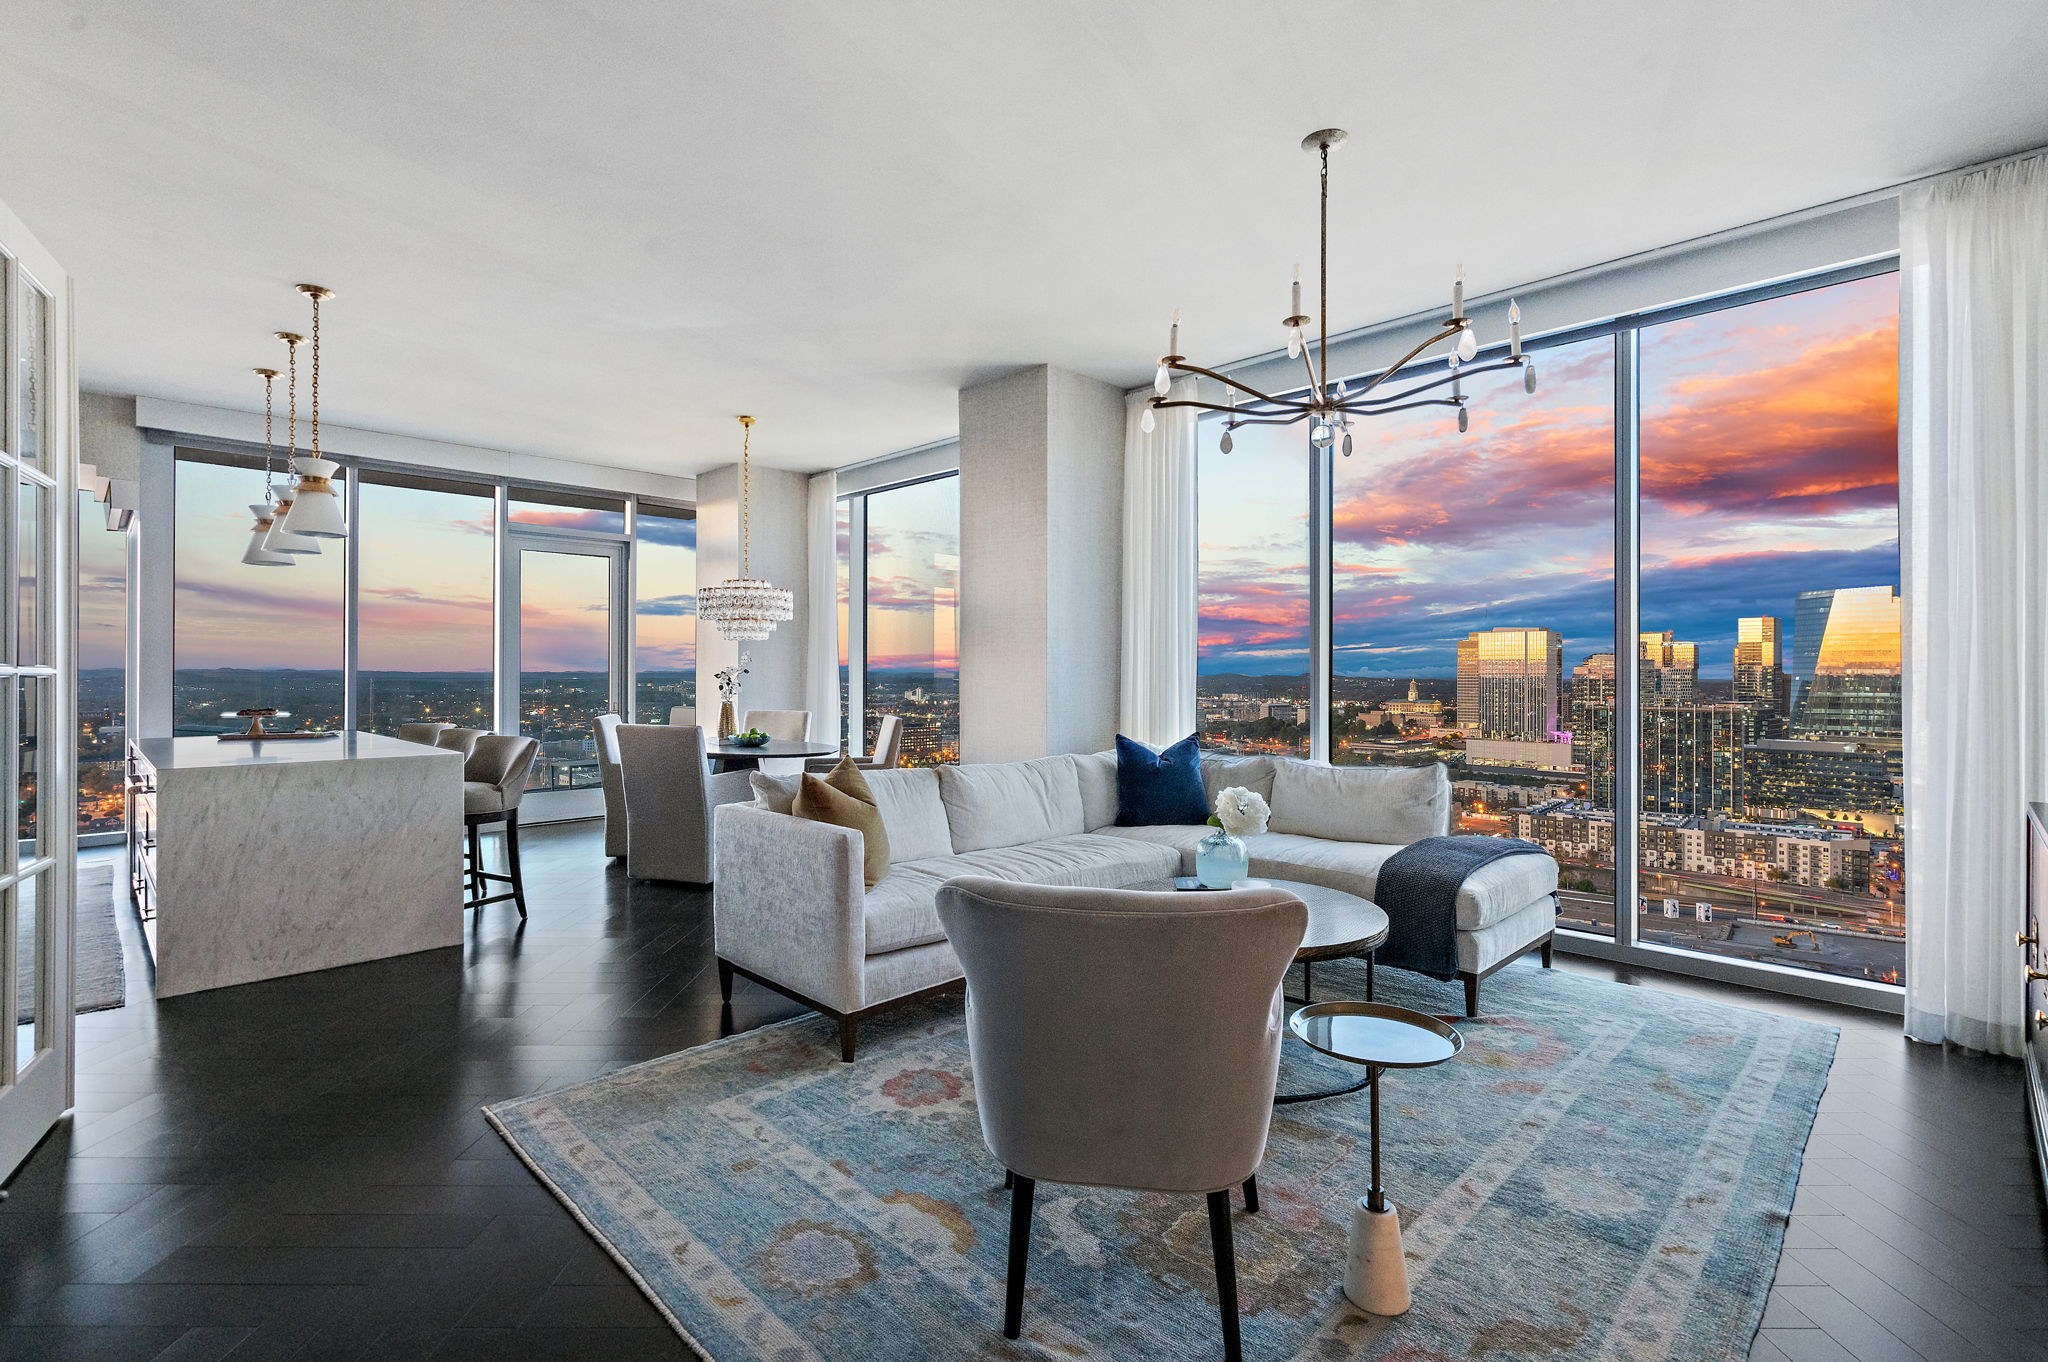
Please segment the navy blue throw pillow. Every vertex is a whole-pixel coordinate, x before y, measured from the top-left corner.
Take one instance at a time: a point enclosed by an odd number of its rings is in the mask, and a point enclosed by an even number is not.
[[[1117,826],[1189,825],[1206,823],[1210,813],[1201,775],[1198,736],[1193,734],[1156,754],[1147,747],[1120,734],[1116,737],[1118,806]]]

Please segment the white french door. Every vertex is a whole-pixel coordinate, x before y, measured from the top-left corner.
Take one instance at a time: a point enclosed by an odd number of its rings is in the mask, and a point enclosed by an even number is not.
[[[10,1036],[0,1050],[0,1178],[9,1175],[59,1119],[72,1097],[72,924],[76,846],[74,721],[76,670],[73,654],[76,390],[70,279],[10,213],[0,204],[0,474],[0,729],[5,731],[0,767],[16,823],[13,834],[0,839],[0,1011]]]
[[[532,736],[541,745],[522,802],[522,818],[534,821],[600,816],[603,808],[596,744],[596,717],[607,712],[626,713],[627,671],[625,656],[626,551],[624,544],[512,529],[505,535],[501,602],[500,730]]]

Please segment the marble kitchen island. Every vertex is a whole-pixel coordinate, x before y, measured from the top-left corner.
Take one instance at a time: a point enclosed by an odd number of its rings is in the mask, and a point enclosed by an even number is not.
[[[463,758],[457,753],[374,734],[353,732],[322,740],[223,742],[211,737],[140,739],[130,744],[128,789],[131,884],[154,956],[157,997],[162,998],[459,944],[462,938]]]

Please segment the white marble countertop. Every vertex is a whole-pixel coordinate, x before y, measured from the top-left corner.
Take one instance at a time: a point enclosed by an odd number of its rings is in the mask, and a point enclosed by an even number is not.
[[[243,768],[403,758],[462,759],[457,752],[367,732],[351,731],[326,739],[270,741],[221,741],[213,737],[149,738],[135,740],[136,751],[156,770]]]

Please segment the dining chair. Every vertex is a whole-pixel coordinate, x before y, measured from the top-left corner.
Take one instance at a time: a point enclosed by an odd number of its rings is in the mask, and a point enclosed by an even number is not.
[[[1248,888],[1201,895],[1038,885],[971,876],[951,879],[937,892],[937,915],[966,975],[967,1026],[976,1102],[985,1143],[1010,1175],[1011,1209],[1004,1337],[1019,1338],[1037,1182],[1206,1196],[1226,1360],[1242,1359],[1229,1189],[1243,1186],[1247,1212],[1257,1212],[1256,1174],[1268,1139],[1284,1023],[1282,979],[1307,926],[1307,911],[1300,899],[1280,888]]]
[[[438,746],[437,738],[439,734],[452,728],[452,723],[436,721],[417,721],[400,724],[396,736],[402,740],[432,746]]]
[[[477,738],[467,758],[464,773],[464,809],[467,840],[469,895],[465,907],[473,909],[508,899],[514,901],[523,920],[526,916],[518,836],[518,812],[527,778],[538,751],[538,743],[530,737],[484,734]],[[493,824],[503,824],[507,871],[504,875],[486,870],[482,853],[481,828]],[[509,885],[509,891],[493,895],[486,893],[491,882]]]
[[[608,858],[624,857],[627,849],[627,828],[622,779],[616,733],[622,722],[620,715],[608,713],[597,717],[595,724],[598,756],[605,814],[604,855]]]
[[[903,723],[900,716],[891,714],[882,716],[878,725],[873,752],[868,757],[855,757],[854,765],[864,770],[895,769],[900,763]],[[805,769],[814,773],[829,772],[841,758],[836,756],[808,760]]]
[[[709,773],[706,734],[699,725],[619,725],[615,730],[625,814],[627,875],[632,879],[707,884],[714,879],[712,811],[718,804],[748,802],[753,798],[749,773],[743,770],[714,775]]]
[[[693,706],[677,705],[670,707],[668,714],[668,724],[677,727],[697,725],[697,709]]]
[[[768,734],[771,739],[781,741],[802,741],[808,737],[810,714],[808,710],[764,710],[748,710],[740,725],[743,731],[757,728]]]
[[[492,734],[490,729],[454,727],[450,726],[438,733],[434,739],[435,745],[460,752],[466,757],[470,755],[479,739]]]

